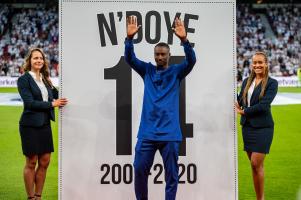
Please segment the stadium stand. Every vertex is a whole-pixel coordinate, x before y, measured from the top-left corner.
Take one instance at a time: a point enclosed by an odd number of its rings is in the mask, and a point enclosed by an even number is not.
[[[35,5],[31,8],[21,7],[22,8],[15,7],[11,7],[11,5],[0,4],[0,11],[3,15],[1,13],[1,19],[6,22],[0,36],[0,56],[1,60],[0,65],[1,71],[0,69],[1,75],[10,76],[19,76],[22,72],[21,67],[28,49],[32,47],[37,47],[42,48],[48,57],[50,64],[50,72],[51,76],[58,76],[58,41],[59,37],[58,18],[58,7],[56,6],[48,7],[44,4]]]
[[[301,30],[301,10],[300,8],[301,4],[266,4],[258,6],[254,4],[241,4],[237,6],[237,69],[238,75],[237,79],[240,81],[249,74],[250,70],[249,69],[251,61],[251,56],[257,50],[266,52],[269,58],[270,74],[273,76],[289,76],[296,75],[301,63],[301,47],[300,43],[301,35],[300,28]]]

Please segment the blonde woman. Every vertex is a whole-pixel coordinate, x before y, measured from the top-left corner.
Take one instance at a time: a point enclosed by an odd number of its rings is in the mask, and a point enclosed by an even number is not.
[[[25,73],[19,78],[17,83],[18,87],[18,90],[23,101],[24,109],[19,122],[19,128],[21,139],[23,153],[26,159],[25,165],[23,173],[24,177],[25,188],[29,199],[36,200],[40,200],[45,180],[47,170],[50,160],[51,152],[54,151],[53,145],[52,132],[50,124],[50,120],[54,121],[55,117],[54,111],[54,107],[61,107],[67,105],[67,99],[63,98],[58,98],[58,91],[53,86],[49,76],[48,62],[42,50],[37,48],[35,48],[30,50],[26,58],[23,66]]]
[[[265,155],[269,153],[270,147],[272,142],[274,129],[274,124],[270,108],[273,100],[277,93],[278,87],[278,82],[274,79],[268,76],[268,60],[266,54],[263,52],[256,52],[252,59],[252,68],[250,76],[243,81],[242,87],[238,99],[238,103],[235,104],[237,112],[241,115],[241,120],[244,148],[250,161],[252,171],[254,187],[256,194],[257,200],[264,200],[264,163]]]

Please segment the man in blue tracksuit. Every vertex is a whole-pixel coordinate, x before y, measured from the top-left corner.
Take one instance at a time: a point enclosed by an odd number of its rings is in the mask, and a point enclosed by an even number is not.
[[[135,192],[137,200],[148,200],[148,190],[147,186],[149,173],[152,166],[156,151],[159,150],[162,157],[164,165],[166,186],[165,191],[165,200],[175,200],[176,196],[178,181],[178,162],[179,146],[182,139],[182,135],[180,127],[179,114],[179,102],[180,82],[192,69],[196,61],[195,53],[187,38],[184,22],[176,18],[174,31],[176,35],[181,41],[183,45],[185,54],[185,59],[181,64],[169,65],[170,52],[168,44],[164,43],[160,43],[155,46],[154,53],[155,60],[157,65],[155,67],[153,64],[144,62],[136,58],[132,39],[141,27],[137,25],[137,19],[134,15],[127,18],[127,37],[125,41],[125,58],[127,62],[144,80],[144,93],[143,106],[140,125],[138,135],[138,140],[135,149],[135,158],[134,162],[135,176]]]

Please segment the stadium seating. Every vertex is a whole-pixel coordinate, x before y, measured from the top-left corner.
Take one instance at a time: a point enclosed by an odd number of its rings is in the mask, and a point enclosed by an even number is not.
[[[27,52],[29,48],[34,47],[42,48],[48,57],[50,64],[50,72],[51,76],[58,76],[58,41],[59,37],[58,20],[58,7],[53,7],[47,8],[43,4],[33,8],[9,8],[9,5],[2,4],[0,7],[0,12],[7,13],[0,18],[9,22],[5,25],[4,30],[0,36],[0,55],[1,59],[0,66],[1,70],[0,71],[2,75],[13,76],[20,76],[21,72],[21,67]],[[6,25],[11,24],[11,26]]]
[[[250,73],[249,67],[251,63],[251,56],[257,50],[266,52],[268,56],[269,60],[270,74],[274,76],[287,76],[296,75],[298,69],[301,63],[301,48],[300,43],[301,35],[299,30],[301,29],[301,9],[293,4],[269,4],[262,6],[259,8],[254,8],[254,5],[248,4],[237,5],[237,60],[238,80],[241,80]]]

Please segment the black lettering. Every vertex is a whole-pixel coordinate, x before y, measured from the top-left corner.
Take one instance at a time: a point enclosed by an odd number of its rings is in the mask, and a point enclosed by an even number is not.
[[[140,13],[137,11],[127,11],[126,14],[127,17],[133,15],[137,17],[137,23],[138,25],[142,25],[142,16],[141,13]],[[136,44],[141,42],[143,38],[143,26],[141,26],[137,33],[136,34],[133,40],[133,43]]]
[[[131,164],[125,164],[123,167],[123,180],[125,184],[131,184],[133,180],[133,168]]]
[[[168,32],[168,38],[167,43],[171,45],[172,43],[173,45],[173,40],[174,32],[172,28],[174,27],[174,22],[176,18],[180,18],[181,13],[176,13],[176,14],[172,22],[171,24],[171,22],[169,14],[169,12],[165,11],[164,14],[165,19],[166,23],[166,27]]]
[[[194,33],[195,31],[195,29],[193,28],[189,28],[189,21],[190,19],[197,20],[198,20],[199,16],[197,15],[189,14],[185,14],[184,21],[184,23],[187,34],[190,33]],[[194,43],[190,42],[192,46],[193,47],[194,47]]]
[[[188,183],[193,184],[195,184],[197,180],[197,166],[195,164],[191,163],[189,165],[188,163],[187,170],[187,179]]]
[[[100,168],[101,172],[105,171],[101,178],[100,184],[131,184],[133,181],[133,168],[132,164],[122,164],[116,163],[111,165],[109,164],[102,164]],[[197,181],[197,167],[194,163],[190,163],[186,166],[185,164],[181,163],[178,164],[179,170],[179,184],[195,184]],[[163,184],[163,182],[161,175],[164,175],[163,170],[164,169],[162,164],[158,163],[153,166],[154,175],[153,180],[154,185],[155,184]],[[185,174],[187,178],[186,180],[185,178]],[[152,175],[151,172],[150,175]],[[111,177],[111,179],[108,178]]]
[[[106,164],[104,164],[102,165],[100,170],[103,171],[106,169],[106,171],[102,178],[101,179],[101,184],[110,184],[110,181],[105,180],[108,175],[110,171],[110,165]]]
[[[154,166],[154,170],[155,172],[158,167],[159,169],[158,173],[155,177],[154,180],[154,184],[161,184],[164,182],[160,180],[158,180],[163,171],[163,166],[160,164],[155,164]]]
[[[122,12],[117,12],[118,21],[120,22],[122,20],[123,14]]]
[[[121,165],[117,164],[114,164],[112,167],[112,182],[115,184],[120,184],[122,179],[121,176]]]
[[[102,47],[107,45],[106,44],[104,29],[105,27],[106,32],[109,37],[111,41],[112,45],[117,45],[117,37],[115,23],[113,11],[109,13],[110,23],[110,27],[108,24],[104,15],[105,14],[97,14],[99,30],[101,45]]]
[[[179,165],[178,163],[179,171],[179,184],[185,184],[185,181],[181,180],[181,179],[185,172],[185,165],[180,163]]]
[[[132,155],[132,82],[132,76],[131,69],[124,59],[124,56],[122,56],[119,61],[118,64],[111,68],[104,68],[104,79],[112,79],[116,80],[116,155]]]
[[[159,42],[160,41],[161,29],[161,18],[160,14],[156,11],[150,11],[146,14],[145,25],[145,39],[148,43],[153,44],[155,44]],[[152,16],[154,16],[156,20],[155,27],[155,37],[152,39],[150,35],[151,19]]]

